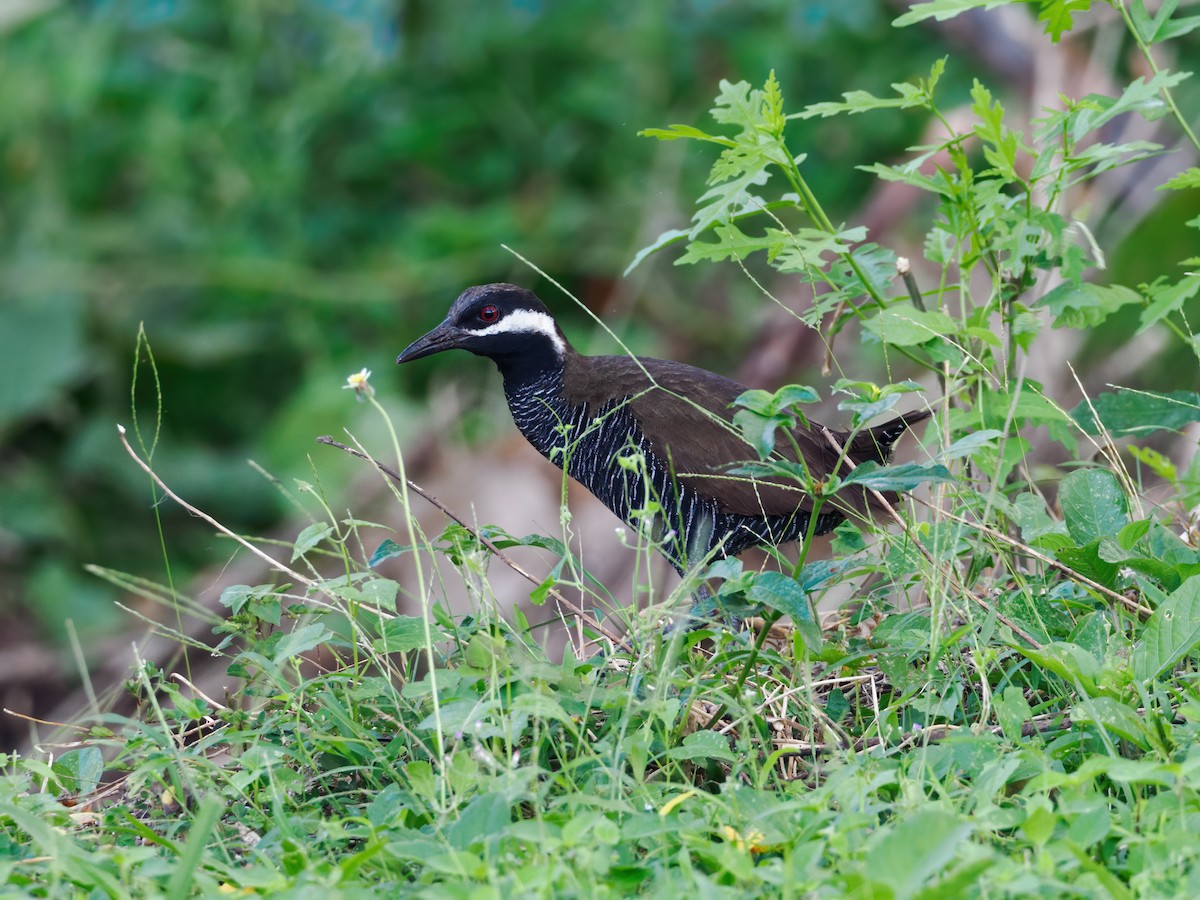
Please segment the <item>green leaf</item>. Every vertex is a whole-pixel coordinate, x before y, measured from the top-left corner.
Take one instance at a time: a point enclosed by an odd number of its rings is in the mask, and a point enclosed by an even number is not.
[[[759,389],[746,390],[734,400],[734,406],[743,407],[735,412],[733,421],[735,426],[740,429],[745,440],[752,445],[763,460],[769,457],[774,450],[777,430],[781,428],[793,428],[798,420],[803,425],[808,421],[798,406],[819,401],[819,395],[811,387],[800,385],[786,385],[773,393]]]
[[[1179,173],[1157,188],[1159,190],[1180,190],[1200,188],[1200,168],[1196,167],[1191,167]],[[1197,21],[1200,21],[1200,17],[1197,17]]]
[[[1200,644],[1200,578],[1192,577],[1187,580],[1158,607],[1144,626],[1140,640],[1134,645],[1131,655],[1131,663],[1134,677],[1146,686],[1160,675],[1171,669]]]
[[[1048,293],[1042,301],[1055,317],[1052,327],[1084,329],[1094,328],[1102,323],[1115,312],[1125,306],[1143,302],[1142,296],[1132,289],[1121,285],[1101,286],[1083,282],[1078,285],[1065,282]]]
[[[391,610],[396,609],[396,601],[400,586],[397,582],[382,578],[369,578],[356,586],[348,585],[339,585],[330,589],[344,600],[378,609]]]
[[[799,410],[794,408],[800,405],[819,402],[820,394],[810,386],[793,384],[784,386],[773,392],[760,389],[753,389],[745,391],[734,400],[734,404],[765,416],[784,414],[798,414]]]
[[[819,652],[822,642],[820,627],[815,617],[808,595],[796,580],[778,572],[767,571],[759,573],[745,593],[750,601],[762,604],[778,612],[791,617],[807,648],[813,653]]]
[[[667,129],[655,128],[645,129],[637,132],[638,136],[650,137],[662,140],[692,139],[716,143],[726,146],[734,146],[735,142],[729,138],[711,135],[693,126],[681,124],[672,124]]]
[[[997,429],[983,429],[971,433],[955,441],[943,450],[939,451],[936,457],[937,461],[944,461],[972,456],[981,449],[994,449],[997,445],[998,440],[1003,436],[1003,432]]]
[[[1081,144],[1087,136],[1117,117],[1130,112],[1136,112],[1148,120],[1154,120],[1169,114],[1169,107],[1162,97],[1161,92],[1175,87],[1188,77],[1189,73],[1175,73],[1163,70],[1146,80],[1140,76],[1128,85],[1120,97],[1114,98],[1098,94],[1090,94],[1077,103],[1075,113],[1070,118],[1070,130],[1069,139],[1072,144]]]
[[[281,593],[287,590],[289,585],[278,585],[264,584],[253,587],[245,585],[234,585],[227,588],[222,592],[219,602],[236,615],[244,611],[260,619],[278,625],[281,619],[282,605]]]
[[[314,522],[302,530],[295,541],[294,550],[291,561],[295,561],[314,548],[334,532],[334,527],[328,523]]]
[[[883,342],[895,346],[913,346],[923,344],[936,338],[949,336],[957,333],[958,325],[949,315],[935,310],[924,311],[918,310],[908,301],[891,305],[864,323],[865,330]]]
[[[1017,171],[1017,156],[1021,151],[1033,156],[1033,151],[1022,142],[1020,133],[1012,130],[1005,124],[1003,107],[999,101],[993,101],[990,91],[976,79],[971,92],[973,102],[972,111],[980,121],[973,129],[976,136],[981,140],[985,159],[1006,182],[1016,182],[1022,180]]]
[[[1200,16],[1193,16],[1180,19],[1171,19],[1178,6],[1178,0],[1165,0],[1160,4],[1156,15],[1151,17],[1145,6],[1144,0],[1132,0],[1129,6],[1130,17],[1138,34],[1146,44],[1151,45],[1176,38],[1200,27]]]
[[[448,844],[455,849],[465,851],[474,845],[491,839],[497,835],[504,834],[512,821],[510,803],[502,793],[489,793],[477,797],[465,806],[442,832]]]
[[[54,761],[52,768],[63,790],[71,794],[82,795],[91,793],[98,787],[104,771],[103,755],[98,747],[86,746],[66,751]]]
[[[1096,680],[1100,671],[1100,665],[1088,651],[1076,644],[1064,642],[1050,642],[1038,650],[1017,645],[1013,646],[1018,652],[1042,668],[1057,675],[1072,685],[1077,686],[1087,695],[1094,696],[1097,692]]]
[[[741,432],[743,437],[755,450],[761,459],[767,459],[772,453],[775,446],[775,434],[779,427],[790,428],[794,420],[785,416],[765,416],[752,410],[740,409],[734,413],[733,423]]]
[[[907,12],[895,19],[892,23],[894,27],[905,27],[932,18],[938,21],[945,21],[965,12],[978,9],[986,10],[1008,5],[1012,0],[930,0],[930,2],[918,3],[911,6]]]
[[[1047,534],[1066,534],[1066,528],[1064,524],[1051,516],[1042,497],[1031,492],[1025,492],[1016,496],[1010,504],[1006,505],[1005,513],[1020,529],[1022,540],[1032,542]]]
[[[739,174],[717,184],[701,195],[697,202],[700,207],[693,217],[693,224],[688,233],[693,240],[718,222],[728,222],[738,214],[749,210],[758,211],[767,205],[759,198],[749,193],[749,188],[765,184],[769,177],[764,158],[757,166],[747,168]]]
[[[881,891],[855,892],[863,896],[916,897],[929,880],[948,870],[970,837],[972,825],[954,813],[938,808],[919,808],[916,812],[892,821],[889,828],[878,831],[868,847],[863,865],[873,881],[882,883],[891,889],[888,894]]]
[[[1147,724],[1132,708],[1111,697],[1101,696],[1089,699],[1072,707],[1070,714],[1073,727],[1076,723],[1089,723],[1145,749],[1149,747]]]
[[[1112,472],[1102,469],[1082,469],[1071,473],[1061,482],[1059,497],[1060,504],[1069,533],[1078,544],[1083,545],[1102,538],[1115,536],[1128,522],[1128,511],[1127,500],[1118,480]]]
[[[1173,461],[1153,448],[1131,444],[1125,448],[1132,457],[1148,468],[1163,480],[1173,483],[1178,479],[1178,471]]]
[[[1009,741],[1019,744],[1024,740],[1023,729],[1033,716],[1032,710],[1021,688],[1014,685],[1008,685],[1001,694],[994,697],[993,703],[997,718],[1005,736]]]
[[[1116,391],[1099,394],[1088,403],[1082,403],[1069,413],[1086,434],[1099,434],[1102,428],[1115,436],[1134,434],[1142,435],[1159,430],[1177,430],[1200,419],[1200,393],[1189,391],[1177,391],[1166,394],[1121,389]]]
[[[1055,536],[1051,535],[1039,542],[1043,546],[1052,548],[1057,558],[1077,572],[1107,587],[1115,586],[1121,566],[1104,559],[1099,552],[1101,541],[1095,540],[1080,546],[1056,546],[1051,542]],[[1068,541],[1064,536],[1058,541]]]
[[[880,109],[923,107],[928,105],[928,98],[924,91],[913,85],[905,83],[897,83],[890,85],[900,96],[888,98],[877,97],[864,90],[859,90],[842,93],[843,102],[825,102],[809,105],[804,110],[788,118],[808,119],[819,116],[825,118],[841,114],[858,114]]]
[[[687,265],[702,261],[743,260],[752,253],[769,250],[773,243],[772,239],[766,236],[754,236],[746,235],[732,223],[716,224],[712,231],[718,240],[714,242],[705,242],[694,240],[689,243],[685,254],[675,261],[675,265]]]
[[[797,580],[803,591],[809,593],[853,565],[853,559],[835,559],[819,560],[807,563],[803,567]]]
[[[1045,22],[1045,33],[1049,35],[1054,43],[1058,43],[1062,35],[1073,27],[1073,14],[1077,12],[1085,12],[1091,9],[1091,0],[1042,0],[1038,18],[1041,22]]]
[[[842,479],[841,486],[857,485],[879,491],[905,492],[911,490],[919,484],[952,482],[957,480],[946,467],[940,464],[903,463],[899,465],[881,466],[872,460],[859,465]]]
[[[623,274],[627,276],[650,255],[661,249],[679,242],[688,237],[690,229],[670,229],[663,232],[650,244],[639,250],[625,270]]]
[[[302,626],[283,636],[276,645],[273,654],[273,661],[278,664],[327,642],[334,635],[326,626],[320,623],[313,623],[308,625]]]
[[[424,620],[415,616],[401,615],[390,619],[382,620],[378,625],[380,635],[371,643],[374,651],[382,653],[407,652],[413,650],[424,648],[426,643],[426,628]],[[443,637],[439,629],[430,629],[432,638],[435,642]]]
[[[685,737],[681,745],[666,750],[665,756],[670,759],[700,761],[718,760],[733,763],[737,758],[731,750],[729,744],[729,739],[710,730],[704,729],[692,733]]]
[[[391,539],[385,539],[377,548],[368,561],[368,566],[373,568],[383,561],[400,556],[411,551],[411,548],[400,545]]]
[[[511,535],[496,526],[486,525],[479,529],[481,535],[489,539],[497,549],[507,549],[515,546],[532,547],[549,551],[559,556],[565,556],[567,552],[566,547],[560,539],[534,533],[518,538]]]
[[[1139,327],[1136,333],[1140,334],[1165,317],[1181,309],[1184,303],[1196,296],[1200,289],[1200,274],[1190,273],[1174,283],[1170,283],[1160,278],[1146,288],[1152,302],[1142,313]]]

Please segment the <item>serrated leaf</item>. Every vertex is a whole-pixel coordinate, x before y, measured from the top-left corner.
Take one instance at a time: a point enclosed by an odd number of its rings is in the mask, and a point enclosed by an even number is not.
[[[894,27],[905,27],[932,18],[938,21],[946,21],[968,11],[980,9],[991,9],[1009,4],[1010,0],[930,0],[930,2],[918,3],[912,5],[907,12],[895,19],[892,23]]]
[[[1168,315],[1181,309],[1184,303],[1196,296],[1200,289],[1200,274],[1188,273],[1176,283],[1158,282],[1149,286],[1148,290],[1151,300],[1150,304],[1142,313],[1139,327],[1136,333],[1140,334]]]
[[[1144,0],[1133,0],[1129,6],[1130,17],[1138,34],[1147,45],[1152,45],[1176,38],[1200,27],[1200,16],[1194,16],[1177,19],[1172,18],[1178,6],[1178,0],[1166,0],[1160,4],[1156,13],[1152,18],[1145,6]]]
[[[1091,9],[1091,0],[1042,0],[1038,19],[1045,23],[1045,33],[1049,35],[1054,43],[1058,43],[1062,35],[1073,27],[1073,15],[1077,12],[1085,12]]]
[[[701,195],[697,202],[699,208],[693,217],[693,224],[687,235],[693,240],[718,222],[728,222],[737,215],[746,211],[763,209],[766,205],[762,200],[749,192],[749,188],[763,185],[768,181],[770,173],[766,169],[766,160],[761,160],[759,164],[717,184]]]
[[[1121,389],[1096,395],[1089,404],[1083,402],[1069,413],[1086,434],[1100,434],[1101,427],[1115,436],[1147,433],[1159,430],[1177,430],[1200,419],[1200,393],[1189,391],[1177,391],[1166,394]]]
[[[972,130],[982,143],[985,159],[1007,183],[1021,180],[1017,170],[1017,157],[1020,152],[1036,157],[1034,151],[1023,143],[1020,133],[1009,128],[1005,122],[1003,105],[998,101],[993,101],[992,93],[976,78],[971,92],[973,112],[980,121]]]
[[[1200,578],[1192,577],[1187,580],[1158,607],[1144,626],[1140,640],[1133,647],[1131,661],[1134,677],[1145,686],[1172,668],[1200,645]]]
[[[768,230],[767,234],[772,240],[768,258],[772,265],[781,272],[805,272],[823,265],[825,255],[839,256],[848,254],[853,246],[866,238],[868,230],[864,227],[855,227],[832,234],[813,228],[802,228],[789,232],[773,229]]]
[[[676,260],[675,265],[693,264],[700,261],[743,260],[752,253],[769,250],[773,243],[772,239],[766,236],[751,236],[744,233],[732,223],[716,224],[712,231],[718,240],[714,242],[704,242],[693,239],[688,245],[685,254]]]
[[[859,170],[873,174],[882,180],[907,184],[933,193],[946,194],[948,186],[944,176],[940,173],[932,175],[924,174],[922,167],[926,160],[924,155],[901,164],[893,165],[877,162],[872,164],[857,166]]]
[[[297,537],[294,546],[294,551],[290,561],[295,561],[314,548],[334,532],[334,527],[328,523],[316,522],[304,528]]]
[[[1060,484],[1059,501],[1068,530],[1072,538],[1081,545],[1104,538],[1115,536],[1128,522],[1128,508],[1127,499],[1115,475],[1106,469],[1080,469],[1069,474]]]
[[[1174,73],[1163,69],[1148,80],[1140,77],[1129,83],[1121,95],[1116,98],[1098,94],[1089,95],[1079,102],[1070,122],[1070,140],[1072,144],[1082,144],[1086,136],[1120,115],[1131,112],[1137,112],[1149,120],[1160,118],[1169,113],[1169,108],[1159,92],[1175,87],[1188,77],[1189,73]]]
[[[1191,167],[1177,174],[1156,189],[1161,190],[1180,190],[1200,188],[1200,168],[1195,167]]]
[[[663,232],[650,244],[639,250],[623,274],[627,276],[650,255],[666,247],[686,239],[691,229],[670,229]]]
[[[1048,293],[1042,301],[1055,317],[1052,327],[1059,328],[1064,327],[1082,329],[1094,328],[1102,323],[1116,311],[1128,305],[1142,302],[1142,296],[1132,289],[1121,285],[1100,286],[1084,282],[1079,284],[1063,283]]]
[[[735,142],[725,137],[711,135],[693,126],[681,124],[672,124],[665,129],[659,128],[649,128],[637,132],[638,136],[650,137],[662,140],[692,139],[716,143],[726,146],[733,146]]]
[[[901,83],[891,85],[900,96],[885,98],[878,97],[864,90],[859,90],[842,93],[843,102],[825,102],[809,105],[799,113],[794,114],[788,118],[807,119],[818,117],[826,118],[841,114],[859,114],[879,109],[898,108],[902,109],[923,106],[928,102],[924,92],[914,85]]]
[[[719,92],[710,113],[714,120],[721,123],[739,125],[744,131],[753,131],[761,120],[762,103],[764,98],[763,92],[757,89],[752,89],[749,83],[745,81],[733,83],[721,78],[718,85]]]

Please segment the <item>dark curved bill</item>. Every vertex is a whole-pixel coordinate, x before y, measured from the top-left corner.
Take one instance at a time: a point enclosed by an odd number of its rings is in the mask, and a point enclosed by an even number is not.
[[[398,365],[447,350],[456,348],[459,335],[459,330],[447,322],[444,322],[414,342],[399,355],[396,360]]]

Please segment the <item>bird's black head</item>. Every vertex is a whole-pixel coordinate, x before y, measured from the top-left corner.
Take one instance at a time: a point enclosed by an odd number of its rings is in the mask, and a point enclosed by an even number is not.
[[[494,360],[507,379],[510,375],[560,367],[569,345],[545,305],[530,291],[513,285],[500,283],[468,288],[456,299],[442,323],[406,348],[397,358],[398,365],[451,349],[462,349]]]

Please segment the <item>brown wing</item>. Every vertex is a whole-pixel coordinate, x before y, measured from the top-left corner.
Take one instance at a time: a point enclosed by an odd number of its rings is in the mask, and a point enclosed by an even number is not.
[[[630,406],[654,452],[670,462],[679,480],[714,498],[725,512],[752,516],[789,515],[799,509],[811,509],[811,499],[792,482],[728,475],[729,465],[758,458],[755,449],[741,437],[740,431],[733,425],[733,401],[748,388],[734,381],[698,368],[675,362],[644,358],[640,361],[645,370],[629,357],[593,357],[587,367],[578,367],[566,380],[573,386],[569,400],[593,403],[614,397],[629,397]],[[828,477],[838,456],[822,436],[801,427],[793,433],[815,479]],[[775,450],[783,459],[796,459],[790,443],[780,434]],[[835,433],[840,441],[846,435]]]

